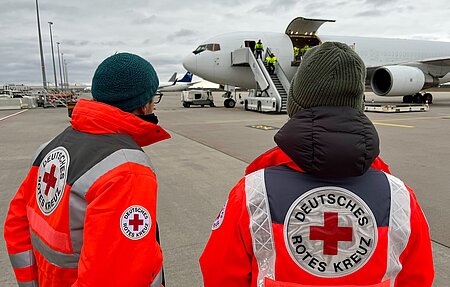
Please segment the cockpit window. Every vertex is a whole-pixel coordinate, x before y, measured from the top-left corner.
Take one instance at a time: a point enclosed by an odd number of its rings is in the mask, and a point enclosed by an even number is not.
[[[211,43],[209,44],[204,44],[197,47],[193,52],[194,54],[198,54],[206,50],[214,52],[220,50],[220,44]]]
[[[206,46],[208,45],[201,45],[197,47],[193,52],[194,54],[198,54],[206,50]]]
[[[213,51],[219,51],[220,49],[220,44],[214,44],[213,49]]]

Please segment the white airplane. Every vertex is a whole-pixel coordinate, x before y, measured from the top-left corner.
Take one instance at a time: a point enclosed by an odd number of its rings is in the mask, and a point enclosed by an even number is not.
[[[176,82],[177,78],[177,72],[175,72],[170,78],[167,82],[159,82],[159,84],[158,89],[173,85]]]
[[[273,106],[276,111],[284,111],[286,106],[286,100],[290,82],[298,68],[299,61],[295,61],[293,52],[294,46],[301,48],[307,45],[312,47],[328,41],[336,41],[345,43],[352,47],[361,57],[365,63],[367,68],[366,86],[379,96],[403,96],[403,102],[432,102],[432,95],[428,93],[419,93],[425,89],[437,86],[450,81],[450,43],[446,42],[345,36],[336,36],[318,35],[317,30],[324,22],[336,22],[331,20],[310,19],[299,17],[291,21],[284,33],[256,32],[239,32],[223,34],[209,39],[202,43],[191,53],[184,58],[183,65],[187,70],[206,80],[223,85],[236,86],[246,89],[255,89],[266,92],[266,96],[273,97]],[[260,38],[265,49],[275,54],[278,62],[274,76],[269,75],[260,59],[256,60],[253,54],[254,45]],[[235,101],[230,98],[225,100],[225,107],[234,107]]]
[[[190,86],[195,84],[199,82],[200,81],[192,82],[193,75],[191,72],[187,72],[182,79],[176,79],[177,73],[174,73],[168,82],[160,82],[159,86],[157,91],[160,93],[167,92],[176,92],[183,91],[189,88]]]

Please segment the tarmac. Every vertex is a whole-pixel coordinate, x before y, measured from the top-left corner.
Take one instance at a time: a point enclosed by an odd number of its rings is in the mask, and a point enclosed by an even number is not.
[[[144,148],[149,155],[157,171],[159,184],[158,203],[158,217],[165,263],[166,286],[203,286],[198,260],[211,232],[211,225],[224,204],[230,190],[243,175],[245,168],[254,158],[274,146],[273,136],[288,118],[286,114],[264,114],[244,111],[239,103],[235,109],[225,109],[219,93],[214,93],[216,108],[202,107],[182,108],[179,93],[166,93],[155,111],[160,120],[160,124],[172,135],[172,139]],[[381,158],[390,165],[392,173],[413,188],[430,225],[436,274],[434,286],[450,286],[450,229],[446,226],[450,219],[450,195],[449,191],[450,155],[450,93],[434,92],[434,103],[427,112],[386,114],[368,113],[369,118],[374,122],[379,134],[381,143]],[[35,150],[43,143],[51,139],[69,125],[66,108],[39,109],[0,111],[0,220],[3,225],[9,202],[27,173]],[[1,226],[0,231],[0,286],[16,286],[12,269],[7,255]],[[386,99],[367,94],[366,99],[386,102]],[[388,101],[399,102],[399,97]]]

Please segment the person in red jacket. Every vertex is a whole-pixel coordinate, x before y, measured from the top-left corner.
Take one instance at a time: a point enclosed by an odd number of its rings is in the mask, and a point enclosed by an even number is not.
[[[158,85],[158,77],[151,64],[135,54],[120,53],[107,58],[98,66],[92,81],[92,93],[94,101],[80,100],[74,109],[70,126],[50,141],[42,145],[36,153],[28,174],[10,204],[4,228],[4,234],[10,259],[19,286],[61,287],[116,286],[162,286],[163,274],[162,268],[163,256],[157,237],[156,209],[157,193],[157,182],[151,161],[141,148],[171,137],[157,123],[157,118],[153,113],[155,95]]]
[[[227,202],[213,223],[211,235],[200,259],[200,263],[205,286],[243,287],[248,286],[288,287],[301,286],[324,286],[431,287],[434,273],[428,224],[412,190],[399,179],[391,175],[387,166],[379,157],[379,139],[375,128],[363,111],[363,98],[366,68],[360,57],[344,43],[326,42],[307,52],[291,84],[288,101],[288,114],[290,118],[274,137],[277,147],[258,158],[247,169],[246,176],[240,180],[230,193]]]

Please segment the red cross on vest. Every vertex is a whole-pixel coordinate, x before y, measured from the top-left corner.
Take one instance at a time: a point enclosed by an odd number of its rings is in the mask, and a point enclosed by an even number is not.
[[[352,241],[352,227],[338,227],[338,213],[334,212],[324,212],[324,226],[310,226],[310,240],[323,240],[323,255],[338,255],[338,241]]]
[[[56,184],[57,179],[54,175],[56,169],[56,165],[54,163],[51,167],[50,173],[46,172],[44,175],[43,180],[46,184],[45,194],[47,197],[50,189],[50,188],[54,188]]]
[[[134,214],[134,218],[129,220],[129,225],[132,225],[133,227],[133,231],[137,231],[139,230],[139,226],[143,225],[144,223],[144,221],[140,219],[139,220],[139,216],[138,214]]]

